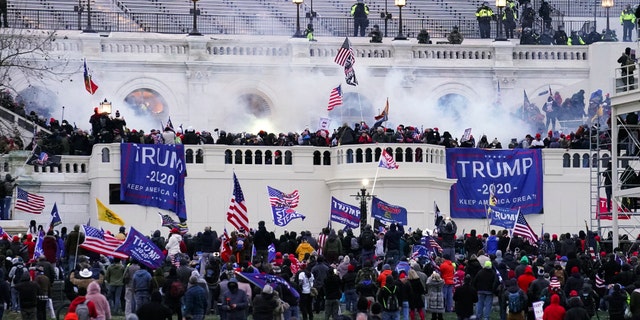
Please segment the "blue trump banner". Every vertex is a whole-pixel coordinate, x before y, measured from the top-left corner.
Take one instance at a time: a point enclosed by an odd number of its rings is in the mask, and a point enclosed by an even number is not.
[[[504,208],[504,207],[489,206],[488,212],[488,216],[491,220],[490,225],[500,226],[510,230],[513,229],[515,223],[517,219],[519,210],[517,209]]]
[[[115,251],[126,254],[148,267],[154,269],[159,268],[164,262],[165,256],[161,250],[148,238],[138,231],[131,227],[126,239]]]
[[[148,144],[143,145],[127,143],[122,143],[121,148],[121,185],[120,200],[126,202],[165,209],[175,212],[182,219],[187,220],[184,191],[184,184],[187,173],[186,168],[184,146],[180,144],[171,145],[157,144],[152,145]]]
[[[543,213],[543,180],[541,149],[489,150],[470,148],[452,148],[447,150],[447,178],[458,180],[451,188],[450,195],[451,218],[486,218],[486,208],[489,204],[490,193],[493,191],[497,200],[496,204],[502,207],[521,208],[522,214]]]
[[[353,229],[358,228],[360,224],[360,215],[361,211],[358,207],[342,202],[333,197],[332,196],[331,207],[330,221],[334,221],[345,225]]]
[[[275,261],[276,255],[276,248],[274,244],[272,242],[268,247],[268,262],[270,262],[271,263],[274,259]]]
[[[296,299],[300,297],[300,295],[297,290],[293,287],[285,280],[279,276],[267,274],[256,273],[236,272],[236,275],[241,277],[245,279],[252,284],[262,289],[267,284],[268,284],[277,291],[281,286],[283,290],[288,289],[292,296],[296,298]]]
[[[395,223],[399,222],[403,225],[407,225],[407,211],[405,208],[395,205],[387,203],[383,201],[376,197],[373,197],[372,200],[371,211],[372,217],[380,220],[386,223]]]

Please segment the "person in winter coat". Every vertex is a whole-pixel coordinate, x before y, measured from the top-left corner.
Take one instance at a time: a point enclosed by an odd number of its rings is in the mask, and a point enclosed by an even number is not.
[[[420,317],[421,320],[425,320],[424,309],[424,301],[423,296],[426,292],[424,287],[421,282],[420,278],[418,274],[414,269],[410,269],[408,275],[409,282],[411,289],[412,294],[409,299],[410,317],[411,319],[415,319],[416,312]]]
[[[180,245],[183,239],[181,235],[180,234],[179,229],[175,228],[174,227],[171,231],[165,247],[167,251],[167,255],[171,258],[171,261],[173,261],[174,256],[179,253],[181,252]]]
[[[78,287],[78,295],[70,304],[68,309],[68,313],[75,313],[78,305],[86,302],[89,313],[90,318],[94,318],[98,317],[98,315],[95,304],[91,301],[86,298],[87,291],[85,287]]]
[[[298,256],[298,260],[300,261],[304,261],[305,256],[307,253],[310,254],[315,250],[312,245],[308,242],[308,239],[303,237],[302,239],[301,237],[301,242],[296,249],[295,252]]]
[[[252,315],[254,320],[269,320],[274,319],[274,312],[278,306],[279,303],[275,297],[273,288],[268,284],[263,287],[262,292],[254,297],[252,305],[253,307],[253,311]]]
[[[544,309],[543,320],[563,320],[566,312],[564,307],[560,305],[560,296],[554,293],[551,297],[551,304]]]
[[[564,290],[566,295],[568,296],[571,291],[575,291],[578,292],[582,289],[584,282],[582,275],[579,270],[580,269],[576,266],[575,266],[571,268],[571,273],[567,280],[565,282]]]
[[[432,313],[432,320],[442,320],[445,309],[443,293],[444,280],[441,277],[437,272],[433,272],[426,282],[427,292],[427,312]]]
[[[97,314],[97,317],[95,317],[95,320],[107,320],[111,319],[111,312],[109,303],[105,296],[101,292],[100,284],[96,281],[92,281],[87,288],[87,295],[85,296],[87,300],[92,302],[95,306]]]
[[[121,262],[119,258],[114,258],[113,263],[107,268],[105,276],[105,281],[108,287],[108,293],[109,299],[113,307],[114,314],[118,314],[122,312],[121,301],[121,296],[123,291],[124,285],[124,273],[125,269]]]
[[[459,319],[468,319],[474,315],[474,309],[473,307],[474,303],[478,301],[477,296],[477,292],[471,285],[471,275],[465,275],[462,286],[456,289],[454,293],[455,309],[456,314]]]
[[[52,264],[56,264],[57,258],[58,244],[54,234],[53,230],[49,230],[43,240],[42,247],[45,258]]]
[[[567,302],[567,306],[565,315],[564,320],[588,320],[591,318],[589,314],[585,308],[581,299],[577,291],[574,290],[569,293],[570,297]]]
[[[338,262],[338,257],[343,253],[343,249],[342,244],[340,240],[337,236],[335,230],[331,229],[327,239],[323,247],[323,253],[326,259],[327,263],[332,264]]]
[[[625,308],[627,301],[627,293],[623,290],[619,284],[614,284],[612,287],[613,289],[610,294],[604,297],[605,301],[608,302],[608,310],[610,319],[624,319]]]
[[[480,320],[490,319],[491,307],[493,300],[493,294],[498,286],[498,282],[496,274],[492,267],[492,263],[487,260],[482,270],[478,271],[475,277],[472,278],[472,286],[478,291],[478,301],[476,311],[476,317]]]
[[[513,278],[505,281],[506,290],[504,290],[503,295],[501,300],[505,304],[503,307],[509,307],[508,314],[508,320],[525,320],[525,312],[527,308],[528,304],[527,300],[527,296],[523,290],[518,286],[517,282]],[[516,302],[512,304],[511,297],[513,295],[517,295]],[[520,310],[514,310],[511,305],[516,305],[520,306]]]
[[[198,277],[192,275],[189,280],[189,286],[184,296],[183,301],[184,317],[193,320],[203,320],[208,307],[207,296],[207,292],[202,286],[198,285]],[[237,303],[234,304],[235,295],[232,297],[230,294],[228,306],[230,308],[235,304],[237,309]],[[236,290],[239,294],[244,297],[244,301],[246,302],[246,295],[241,290]],[[231,316],[232,314],[230,311],[228,319],[244,319],[247,317],[236,318]],[[245,315],[243,311],[241,315]],[[237,282],[236,284],[236,289],[237,289]]]
[[[139,320],[172,320],[172,311],[166,306],[162,303],[162,296],[160,292],[153,292],[151,296],[151,300],[139,307],[136,313]]]
[[[444,281],[444,286],[443,290],[445,307],[446,312],[453,312],[453,288],[455,284],[454,278],[454,274],[455,268],[451,261],[449,256],[444,256],[444,261],[440,265],[440,269],[441,275]]]

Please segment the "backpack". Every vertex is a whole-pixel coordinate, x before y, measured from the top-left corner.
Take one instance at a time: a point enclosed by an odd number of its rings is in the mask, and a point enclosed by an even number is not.
[[[88,300],[85,299],[85,301],[77,305],[75,310],[78,320],[90,320],[90,314],[89,309],[87,304]]]
[[[356,237],[352,237],[350,242],[350,246],[351,250],[357,250],[359,249],[359,245]]]
[[[364,231],[361,237],[362,239],[362,248],[367,250],[371,250],[375,247],[375,243],[376,241],[373,232],[367,230],[365,231]]]
[[[508,295],[508,303],[509,313],[518,313],[522,311],[523,309],[523,305],[520,293],[520,291],[513,293],[510,292]]]
[[[177,280],[176,280],[171,283],[171,284],[169,292],[169,295],[174,298],[178,298],[182,297],[185,293],[185,289],[184,286],[181,281]]]
[[[395,294],[397,287],[396,288],[395,286],[393,291],[389,290],[387,286],[383,288],[390,294],[386,299],[384,302],[384,308],[389,311],[398,311],[399,309],[399,304],[397,296]]]
[[[375,274],[373,270],[373,269],[366,267],[368,268],[363,268],[357,272],[356,280],[358,284],[364,281],[374,281],[376,278]]]
[[[627,72],[630,74],[634,72],[635,68],[635,61],[629,56],[627,56],[627,60],[625,64],[627,67]]]
[[[17,265],[16,268],[13,279],[12,278],[12,283],[15,284],[19,283],[21,279],[25,269],[23,265]]]

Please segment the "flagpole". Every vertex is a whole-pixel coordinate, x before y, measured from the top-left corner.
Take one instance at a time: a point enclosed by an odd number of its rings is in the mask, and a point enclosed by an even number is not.
[[[510,247],[510,244],[513,238],[513,234],[517,221],[515,222],[511,230],[511,234],[509,242],[507,247],[507,251],[509,251]],[[517,220],[520,215],[520,209],[519,207],[518,212],[516,219]]]
[[[362,109],[362,106],[361,99],[358,86],[356,84],[357,91],[358,91],[357,93],[359,105],[361,116],[361,121],[364,121]]]
[[[68,271],[70,272],[74,269],[76,268],[77,260],[78,251],[79,245],[80,234],[80,230],[78,230],[77,241],[75,248],[74,262],[73,269]]]

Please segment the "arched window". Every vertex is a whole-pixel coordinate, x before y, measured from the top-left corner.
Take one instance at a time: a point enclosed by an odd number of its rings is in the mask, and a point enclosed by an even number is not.
[[[225,164],[231,164],[232,162],[232,151],[230,150],[225,150]]]
[[[580,168],[581,157],[580,156],[578,153],[576,153],[573,155],[573,159],[572,166],[574,168]]]
[[[359,148],[357,149],[356,150],[356,163],[362,163],[363,161],[363,150]]]
[[[368,148],[364,151],[366,152],[365,157],[365,161],[366,163],[370,163],[373,162],[373,150],[370,148]]]
[[[569,154],[565,153],[563,156],[563,167],[567,168],[570,167],[570,158],[571,158]]]
[[[327,151],[326,150],[323,154],[323,165],[330,166],[331,164],[331,152]]]
[[[252,156],[253,157],[251,150],[246,150],[245,153],[245,164],[252,164],[253,162]]]
[[[257,165],[261,165],[263,163],[262,160],[262,151],[260,150],[256,150],[254,154],[254,163]]]
[[[185,152],[185,159],[186,163],[193,163],[194,159],[193,149],[187,149]]]
[[[413,162],[413,150],[410,148],[406,148],[405,151],[405,158],[406,156],[405,162]]]
[[[196,163],[201,164],[204,162],[204,153],[203,149],[198,149],[196,153]]]
[[[320,151],[317,151],[317,150],[313,152],[313,165],[321,165],[321,155]]]
[[[236,149],[235,154],[234,164],[242,164],[243,156],[243,154],[241,150],[237,150]]]
[[[107,148],[102,148],[101,152],[102,160],[103,163],[109,163],[110,161],[110,150]]]
[[[292,165],[292,152],[290,151],[285,151],[285,165]]]

